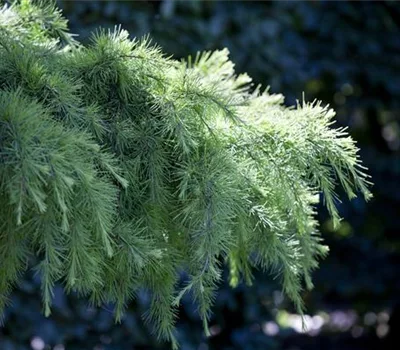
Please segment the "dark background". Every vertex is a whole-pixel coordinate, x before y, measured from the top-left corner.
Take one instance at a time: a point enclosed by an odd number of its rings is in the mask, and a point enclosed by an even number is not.
[[[253,287],[240,286],[232,291],[227,284],[221,285],[211,323],[211,338],[205,338],[200,321],[190,300],[184,299],[176,334],[184,350],[230,349],[329,350],[399,349],[400,325],[400,78],[400,4],[396,2],[336,2],[314,1],[306,2],[190,1],[57,1],[70,21],[71,32],[80,34],[80,41],[88,41],[92,29],[120,24],[134,37],[149,33],[165,52],[179,58],[195,55],[197,51],[228,47],[238,72],[248,72],[256,82],[271,86],[271,91],[284,94],[289,105],[302,98],[303,90],[307,100],[321,99],[337,110],[338,125],[348,125],[361,150],[361,156],[373,179],[374,200],[367,204],[361,200],[345,201],[339,207],[344,220],[339,230],[334,232],[325,212],[321,208],[319,216],[323,235],[332,252],[314,275],[315,289],[303,295],[306,300],[308,332],[302,332],[299,316],[295,315],[291,305],[281,294],[279,287],[270,276],[258,273]],[[47,319],[41,315],[40,286],[37,275],[27,275],[12,297],[13,305],[6,311],[4,327],[0,329],[0,349],[109,350],[154,349],[168,349],[168,344],[158,343],[140,317],[150,302],[144,292],[130,307],[121,325],[114,325],[111,304],[99,309],[89,309],[84,301],[72,296],[65,296],[60,288],[56,288],[53,315]]]

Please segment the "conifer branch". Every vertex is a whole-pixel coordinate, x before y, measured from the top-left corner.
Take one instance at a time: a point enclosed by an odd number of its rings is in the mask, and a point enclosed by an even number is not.
[[[125,307],[141,288],[149,289],[153,301],[145,317],[159,337],[170,340],[175,348],[174,328],[180,299],[187,293],[194,297],[207,334],[207,325],[225,261],[229,264],[231,285],[235,288],[242,280],[251,285],[253,268],[260,268],[279,277],[284,291],[301,313],[304,309],[302,287],[312,288],[312,272],[328,251],[319,234],[315,214],[320,194],[335,224],[339,223],[337,185],[341,186],[350,199],[361,194],[367,200],[371,197],[369,177],[361,163],[356,145],[345,129],[333,127],[334,112],[319,102],[299,103],[293,109],[283,105],[283,95],[272,95],[252,85],[251,77],[236,74],[227,49],[200,54],[184,63],[165,56],[148,38],[133,40],[119,26],[113,31],[98,30],[86,48],[74,40],[59,10],[43,1],[22,0],[0,9],[0,260],[0,311],[4,310],[9,295],[27,267],[36,269],[41,276],[44,313],[50,315],[54,285],[59,282],[67,292],[75,291],[97,305],[114,302],[116,321],[122,320]],[[184,287],[177,287],[181,270],[189,276]]]

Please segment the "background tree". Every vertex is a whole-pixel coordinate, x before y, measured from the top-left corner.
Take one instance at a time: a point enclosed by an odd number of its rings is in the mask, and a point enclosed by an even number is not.
[[[347,236],[345,239],[341,238],[342,239],[338,240],[339,237],[344,237],[345,233],[346,235],[346,230],[343,228],[346,228],[346,225],[342,226],[342,227],[340,231],[343,235],[342,236],[338,235],[338,236],[331,234],[332,236],[332,241],[330,238],[330,244],[334,243],[334,245],[341,247],[342,255],[340,258],[343,259],[345,256],[347,260],[348,259],[349,259],[347,263],[352,265],[352,258],[348,255],[342,253],[346,251],[350,251],[354,252],[355,250],[359,252],[356,254],[360,257],[362,257],[368,255],[369,257],[368,264],[370,264],[370,266],[374,266],[377,262],[381,264],[381,266],[386,266],[388,267],[384,269],[390,274],[384,273],[385,274],[380,273],[374,277],[370,276],[370,273],[365,273],[362,271],[369,271],[369,272],[373,269],[366,267],[361,267],[362,265],[358,268],[357,279],[354,279],[354,277],[349,276],[349,278],[346,277],[347,273],[347,271],[342,269],[340,270],[336,267],[341,266],[343,265],[339,264],[330,264],[328,265],[330,269],[330,273],[336,269],[340,274],[339,276],[341,281],[343,281],[343,283],[337,283],[337,278],[335,278],[329,279],[325,278],[322,280],[325,290],[324,294],[313,294],[313,297],[308,302],[312,301],[314,303],[321,305],[321,301],[322,301],[322,305],[326,305],[326,298],[324,302],[320,296],[324,295],[329,297],[331,301],[331,303],[336,300],[335,297],[335,293],[337,296],[337,294],[341,295],[341,300],[346,302],[347,299],[350,304],[353,299],[353,298],[359,300],[358,306],[359,305],[360,307],[360,300],[366,300],[364,301],[368,302],[369,295],[365,295],[365,298],[360,298],[359,290],[360,291],[365,290],[365,288],[361,286],[364,284],[364,283],[369,286],[373,286],[374,290],[376,289],[375,295],[381,295],[383,300],[387,299],[386,297],[387,293],[392,293],[389,291],[394,289],[390,286],[394,286],[393,282],[393,277],[389,277],[394,275],[393,274],[393,273],[388,271],[395,271],[395,267],[390,267],[390,265],[385,265],[385,261],[388,261],[388,255],[382,255],[382,253],[378,254],[374,253],[373,246],[372,245],[364,244],[364,243],[369,241],[372,239],[367,237],[363,237],[358,235],[352,237]],[[277,55],[269,57],[269,60],[273,59],[275,56],[278,63],[278,61],[282,64],[286,64],[287,62],[288,66],[286,67],[290,67],[290,62],[295,63],[293,62],[298,62],[295,64],[301,64],[295,70],[285,69],[284,71],[280,70],[281,74],[275,74],[274,72],[273,77],[276,78],[281,79],[281,81],[287,81],[285,77],[286,76],[290,77],[291,76],[290,72],[300,72],[302,73],[298,75],[304,74],[306,74],[302,76],[306,77],[309,76],[307,71],[308,67],[314,69],[317,65],[310,62],[316,62],[316,58],[315,60],[310,53],[311,52],[307,49],[304,52],[310,56],[305,59],[306,60],[298,60],[298,52],[292,52],[303,46],[307,48],[309,46],[305,45],[305,43],[306,43],[304,35],[302,31],[298,32],[298,34],[294,36],[293,37],[293,33],[297,33],[297,31],[293,31],[292,23],[293,24],[298,24],[297,20],[292,22],[292,18],[296,16],[300,17],[298,18],[303,18],[302,16],[306,14],[310,16],[309,19],[311,20],[314,18],[316,21],[316,27],[313,28],[318,28],[318,23],[320,19],[319,14],[323,12],[324,8],[319,6],[308,6],[303,7],[299,5],[300,6],[295,6],[296,10],[295,12],[291,11],[289,15],[286,11],[284,7],[280,7],[279,2],[277,4],[271,5],[268,10],[265,6],[256,7],[254,10],[253,16],[253,21],[255,17],[256,18],[260,18],[260,26],[252,26],[252,27],[254,31],[254,35],[250,36],[253,38],[262,38],[262,36],[257,35],[259,28],[261,28],[263,24],[265,16],[261,21],[262,15],[267,15],[273,18],[277,24],[279,30],[275,32],[272,30],[270,34],[276,35],[271,37],[279,37],[282,39],[280,40],[270,41],[271,43],[273,42],[280,46],[277,47],[277,52],[280,52],[280,55]],[[208,31],[211,27],[206,24],[210,23],[210,18],[217,17],[221,14],[222,16],[223,10],[219,11],[215,8],[225,9],[226,11],[227,7],[225,6],[221,8],[217,6],[217,8],[213,5],[209,7],[204,7],[205,10],[201,10],[201,8],[197,8],[197,11],[195,5],[193,8],[193,12],[188,12],[190,11],[190,6],[185,8],[184,6],[188,3],[182,3],[180,8],[176,7],[175,13],[178,13],[178,11],[182,11],[182,16],[172,16],[168,17],[168,13],[167,13],[162,12],[169,8],[165,5],[161,7],[162,20],[159,18],[154,21],[155,24],[167,24],[169,25],[164,25],[164,29],[165,35],[168,35],[168,31],[165,31],[165,28],[172,28],[175,26],[171,24],[175,22],[175,21],[179,22],[181,20],[178,18],[183,18],[188,17],[186,18],[191,18],[191,20],[187,22],[189,27],[191,22],[192,23],[198,23],[192,19],[197,18],[198,18],[201,23],[203,15],[205,19],[203,23],[206,23],[202,25],[201,24],[200,28],[203,28]],[[318,55],[318,60],[321,61],[322,65],[323,68],[321,72],[324,70],[331,69],[328,67],[333,67],[335,70],[335,72],[339,70],[337,68],[337,64],[329,66],[329,60],[337,62],[339,60],[340,62],[340,56],[338,57],[334,57],[334,58],[326,56],[319,56],[322,57],[320,59]],[[355,212],[362,213],[364,209],[357,204],[361,203],[359,202],[354,202],[358,206],[356,207],[349,207],[345,202],[345,204],[340,206],[340,210],[347,214],[351,212],[352,212],[356,209],[357,211]],[[109,12],[107,12],[109,8],[113,8],[113,6],[105,6],[103,7],[104,11],[103,15],[106,16],[107,14],[108,13],[114,16],[119,13],[129,13],[131,12],[125,10],[127,9],[123,7],[124,3],[121,3],[121,5],[122,11],[119,12],[115,10],[119,5],[118,6],[114,6],[114,10]],[[316,47],[315,52],[319,54],[320,55],[320,52],[324,51],[322,50],[317,49],[318,40],[319,40],[317,35],[320,35],[317,33],[316,35],[310,28],[310,30],[307,35],[313,37],[315,41],[314,42],[313,47]],[[267,74],[267,78],[271,73],[269,70],[268,65],[263,64],[263,65],[252,64],[251,67],[260,67],[261,71],[261,72],[265,72],[262,74]],[[292,81],[287,83],[289,87],[290,86],[299,87],[295,90],[291,90],[296,92],[296,94],[304,88],[303,81],[301,80],[296,80],[298,81],[298,85],[294,85]],[[270,282],[268,286],[264,284],[264,287],[260,288],[255,288],[251,289],[254,291],[258,290],[257,291],[254,296],[257,297],[253,300],[255,300],[259,297],[256,296],[259,295],[263,294],[262,290],[266,288],[274,288],[272,284]],[[203,36],[199,36],[191,35],[191,38],[195,38],[197,39],[191,41],[196,44],[201,43],[198,45],[202,45],[202,43],[199,39],[203,40]],[[386,226],[387,225],[391,225],[396,228],[396,226],[395,222],[390,220],[386,220],[384,225],[379,228],[383,230]],[[286,60],[282,58],[286,56],[282,53],[284,53],[290,57],[291,55],[295,55],[296,56],[296,60]],[[256,320],[258,316],[254,315],[249,317],[251,318],[245,318],[248,320],[249,324],[251,324]],[[334,23],[331,25],[337,28],[341,28],[341,27],[338,23],[334,17],[330,23]],[[234,300],[233,301],[231,296],[229,296],[227,300],[231,300],[230,303],[225,305],[234,305],[234,303],[239,302],[239,299]],[[344,6],[341,6],[337,7],[344,11],[348,11],[349,7],[345,4],[340,4]],[[246,297],[248,298],[246,305],[249,305],[249,303],[253,297],[251,293],[247,293]],[[235,37],[234,35],[232,41],[229,46],[234,52],[235,42]],[[369,212],[369,218],[378,217],[376,216],[378,212],[379,211],[374,211],[376,212]],[[264,43],[264,47],[268,47],[266,49],[267,52],[274,52],[273,50],[271,51],[271,44],[265,46],[265,44]],[[242,8],[240,4],[236,3],[236,4],[238,8],[238,13],[245,10]],[[268,341],[267,337],[263,336],[263,338],[260,334],[259,340],[264,341],[262,342]],[[343,40],[347,40],[350,36],[343,35],[341,36],[338,35],[338,40],[341,38],[346,38]],[[386,207],[382,206],[382,211],[385,211],[385,215],[390,215],[390,211],[383,209]],[[365,308],[361,307],[360,311],[363,312],[362,310],[368,310],[369,308],[368,304],[365,304]],[[348,73],[345,73],[342,75],[343,79],[348,79],[349,76]],[[373,230],[374,226],[368,225],[369,226],[371,231],[375,236],[376,234],[376,229],[372,232],[372,228]],[[387,50],[385,51],[390,57],[390,52],[388,48],[386,47],[387,48],[382,48],[382,50]],[[261,316],[259,313],[264,311],[258,311],[257,309],[256,315],[258,313],[262,318],[257,319],[259,320],[263,320],[261,319],[267,317],[265,316]],[[359,32],[361,38],[363,34],[366,39],[365,30]],[[275,91],[280,91],[278,85],[283,83],[279,83],[274,87]],[[387,188],[388,181],[388,177],[386,177],[386,180],[381,183],[385,183],[385,188]],[[362,222],[361,220],[362,216],[359,214],[356,216],[358,217],[357,221]],[[392,190],[390,195],[395,197],[396,193],[397,192]],[[347,17],[340,15],[336,18],[340,18],[344,21],[343,17],[344,19],[345,17],[347,21]],[[261,80],[262,79],[262,75],[258,74],[257,73],[256,77]],[[326,41],[322,35],[320,39],[321,43]],[[323,89],[323,85],[317,85],[313,84],[314,88],[315,86]],[[350,67],[348,71],[346,72],[355,72],[355,70]],[[333,84],[332,86],[338,86],[339,90],[340,88],[341,90],[341,86],[339,81],[338,85]],[[329,92],[327,93],[328,99],[325,100],[328,100],[331,98],[331,94]],[[272,29],[274,28],[273,25],[274,21],[273,20],[271,25],[271,20],[269,23],[269,26],[270,24]],[[291,94],[287,91],[287,87],[285,91],[288,96],[289,94],[289,99],[290,101],[290,96]],[[239,334],[245,335],[250,334],[243,331]],[[308,62],[309,64],[305,66],[302,65],[302,62]],[[236,293],[236,295],[241,295],[240,288]],[[273,16],[278,12],[273,12],[277,10],[280,15],[281,16]],[[382,77],[388,76],[389,75],[383,74],[377,74]],[[331,255],[330,259],[334,259],[331,261],[335,261],[335,256]],[[380,18],[384,18],[384,12],[381,12],[377,11],[382,14]],[[333,11],[337,11],[337,9],[331,8],[331,9],[334,13],[339,13]],[[239,327],[243,327],[246,325],[237,325],[239,330],[241,328]],[[286,22],[283,20],[287,17],[284,16],[290,16]],[[350,95],[346,95],[347,97],[346,96],[347,102],[350,98]],[[339,97],[335,99],[339,102],[341,101],[339,101],[340,94],[336,95],[339,96]],[[375,204],[377,207],[378,205],[377,201],[376,203],[371,207],[375,208]],[[350,105],[346,103],[343,107],[345,108]],[[208,35],[208,39],[213,38],[213,36]],[[357,66],[361,69],[362,69],[362,65],[355,65]],[[270,78],[267,80],[272,82],[275,81]],[[248,58],[255,57],[252,55],[248,55]],[[362,247],[366,247],[366,250],[363,248],[365,250],[360,250],[361,248]],[[153,19],[152,15],[149,15],[148,18]],[[373,71],[369,70],[368,69],[368,74],[370,74]],[[227,322],[227,318],[223,318],[221,319],[226,321],[224,322]],[[246,52],[246,50],[240,49],[241,52]],[[256,15],[257,12],[261,15],[258,17]],[[350,30],[351,27],[346,27],[347,29],[345,30]],[[365,58],[364,57],[362,61],[369,60]],[[391,65],[385,65],[388,69]],[[337,33],[334,31],[332,31],[328,33]],[[372,8],[371,12],[376,13]],[[92,11],[92,16],[93,16],[96,12],[93,12]],[[281,35],[283,35],[280,33],[284,33],[283,36],[283,40],[281,36]],[[369,283],[371,282],[373,278],[374,282],[375,283]],[[325,293],[329,292],[331,296],[331,297],[328,296],[330,295]],[[223,299],[220,298],[220,302],[222,299],[222,303],[224,303]],[[264,12],[260,11],[260,9],[264,9]],[[232,13],[228,11],[227,13],[231,15]],[[341,45],[340,41],[338,41],[338,45]],[[393,74],[392,74],[393,78],[397,75]],[[361,95],[362,96],[360,98],[362,102],[363,95]],[[180,33],[184,32],[181,28]],[[131,22],[134,23],[140,23],[137,21],[135,22]],[[186,49],[184,51],[185,56],[186,54]],[[394,161],[393,159],[393,164],[397,164]],[[90,6],[94,6],[92,2]],[[83,18],[82,14],[79,18]],[[217,19],[214,23],[218,23]],[[199,28],[197,25],[193,27]],[[194,53],[197,48],[194,51],[192,48],[192,53],[193,51]],[[308,94],[309,94],[311,90],[308,90]],[[381,308],[377,305],[377,309]],[[246,40],[241,42],[246,43]],[[381,45],[386,45],[386,42]],[[375,128],[374,130],[378,130],[380,129]],[[375,200],[378,201],[380,199],[378,198]],[[374,28],[370,30],[373,32]],[[240,34],[241,31],[236,32]],[[368,152],[366,156],[368,159]],[[230,306],[234,308],[235,310],[235,306]],[[298,28],[302,28],[301,26],[299,27],[295,27]],[[239,342],[239,337],[238,340],[234,340]],[[133,14],[137,13],[137,11],[133,13]],[[355,26],[359,24],[354,24],[354,26]],[[367,58],[370,58],[370,56],[367,56]],[[380,192],[379,191],[378,196],[379,198],[379,193],[382,193]],[[346,211],[346,210],[350,209],[350,211]],[[383,243],[384,241],[385,240],[380,241]],[[382,286],[386,286],[383,288],[382,290]],[[78,5],[77,7],[77,12],[78,10]],[[103,13],[101,12],[97,12],[97,13]],[[228,22],[227,26],[228,24],[229,26],[229,20]],[[350,82],[351,80],[353,78],[350,78]],[[355,130],[353,126],[353,131]],[[351,224],[354,226],[353,222]],[[209,41],[212,43],[212,40]],[[340,100],[343,101],[343,98]],[[367,247],[371,247],[372,248],[367,248]],[[253,11],[253,10],[249,10],[249,11]],[[122,21],[118,21],[116,22],[120,22]],[[379,22],[377,23],[381,23],[383,22]],[[227,31],[228,33],[231,31]],[[371,35],[371,39],[372,41],[372,37]],[[210,45],[209,43],[206,45]],[[183,47],[182,45],[179,47]],[[394,202],[392,201],[392,203],[396,203]],[[221,294],[219,295],[223,295],[225,294]],[[321,9],[321,12],[317,12],[320,11]],[[287,23],[284,25],[282,24]],[[340,107],[339,112],[341,109]],[[227,294],[224,295],[228,296]],[[251,308],[247,309],[250,310]],[[114,22],[114,20],[111,21]],[[326,23],[326,21],[323,22]],[[382,28],[379,29],[382,30]],[[354,56],[357,57],[357,55]],[[372,67],[374,67],[373,64]],[[381,159],[383,159],[382,156]],[[382,203],[382,201],[379,202]],[[326,272],[325,275],[327,275]],[[393,297],[392,300],[394,300]],[[252,338],[254,338],[253,335]],[[114,336],[113,339],[115,339]],[[154,34],[154,29],[153,32]],[[161,36],[161,31],[160,34]],[[395,47],[394,45],[393,48]],[[369,82],[367,85],[368,86]],[[390,185],[390,180],[389,183]],[[345,216],[348,217],[347,215]],[[382,247],[385,249],[383,246]],[[317,277],[318,279],[318,274]],[[264,294],[265,296],[265,291]]]

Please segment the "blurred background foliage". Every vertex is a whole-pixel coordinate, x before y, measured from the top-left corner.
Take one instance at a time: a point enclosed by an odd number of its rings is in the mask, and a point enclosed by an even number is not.
[[[221,285],[211,323],[211,337],[205,339],[201,324],[190,301],[183,300],[177,331],[183,350],[232,349],[326,350],[397,349],[399,342],[397,334],[400,330],[400,118],[400,4],[394,1],[368,2],[289,1],[263,2],[237,1],[76,1],[58,0],[58,4],[70,22],[71,31],[78,34],[81,41],[89,41],[91,31],[99,27],[112,28],[119,23],[136,38],[148,33],[165,52],[177,58],[192,56],[198,51],[228,47],[238,72],[248,72],[258,84],[270,85],[272,92],[283,93],[288,104],[293,104],[304,92],[306,100],[320,99],[329,104],[338,112],[338,125],[348,125],[361,150],[361,156],[373,179],[374,200],[367,205],[362,200],[346,201],[340,205],[340,212],[345,219],[338,231],[333,231],[326,214],[320,210],[319,218],[324,237],[332,252],[314,275],[315,289],[304,295],[309,314],[305,318],[307,330],[302,329],[301,321],[270,277],[257,272],[253,287],[240,286],[232,290],[227,283]],[[142,322],[141,316],[149,301],[145,290],[131,305],[121,325],[114,325],[111,304],[99,309],[90,309],[85,302],[73,296],[65,296],[60,288],[56,290],[52,317],[42,317],[38,276],[28,275],[13,295],[12,304],[5,316],[4,327],[0,329],[0,350],[26,349],[87,350],[167,349],[169,345],[156,342],[149,326]]]

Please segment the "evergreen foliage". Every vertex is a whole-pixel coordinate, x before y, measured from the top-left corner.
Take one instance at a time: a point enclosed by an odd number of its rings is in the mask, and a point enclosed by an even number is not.
[[[142,287],[152,293],[152,305],[145,317],[161,338],[170,340],[175,347],[173,331],[180,299],[186,293],[191,293],[207,330],[207,322],[221,275],[222,264],[230,265],[230,283],[234,288],[242,279],[250,285],[252,268],[259,268],[280,276],[285,293],[292,299],[299,312],[303,312],[302,287],[312,288],[311,274],[327,251],[320,238],[315,218],[315,206],[322,198],[335,223],[339,222],[335,187],[340,184],[352,199],[360,192],[366,199],[370,198],[368,178],[360,162],[354,142],[343,128],[332,128],[335,112],[317,102],[300,102],[293,108],[284,107],[282,95],[273,95],[252,85],[250,76],[236,74],[227,49],[199,54],[195,59],[180,62],[168,57],[146,37],[140,40],[130,40],[127,32],[117,27],[111,32],[97,30],[88,46],[82,46],[68,33],[66,21],[55,7],[45,2],[24,0],[0,9],[0,239],[0,309],[4,309],[8,296],[26,268],[35,268],[41,275],[44,313],[50,315],[53,289],[55,282],[87,298],[96,305],[113,301],[117,320],[121,319],[125,306]],[[179,275],[183,271],[186,277],[183,286]]]

